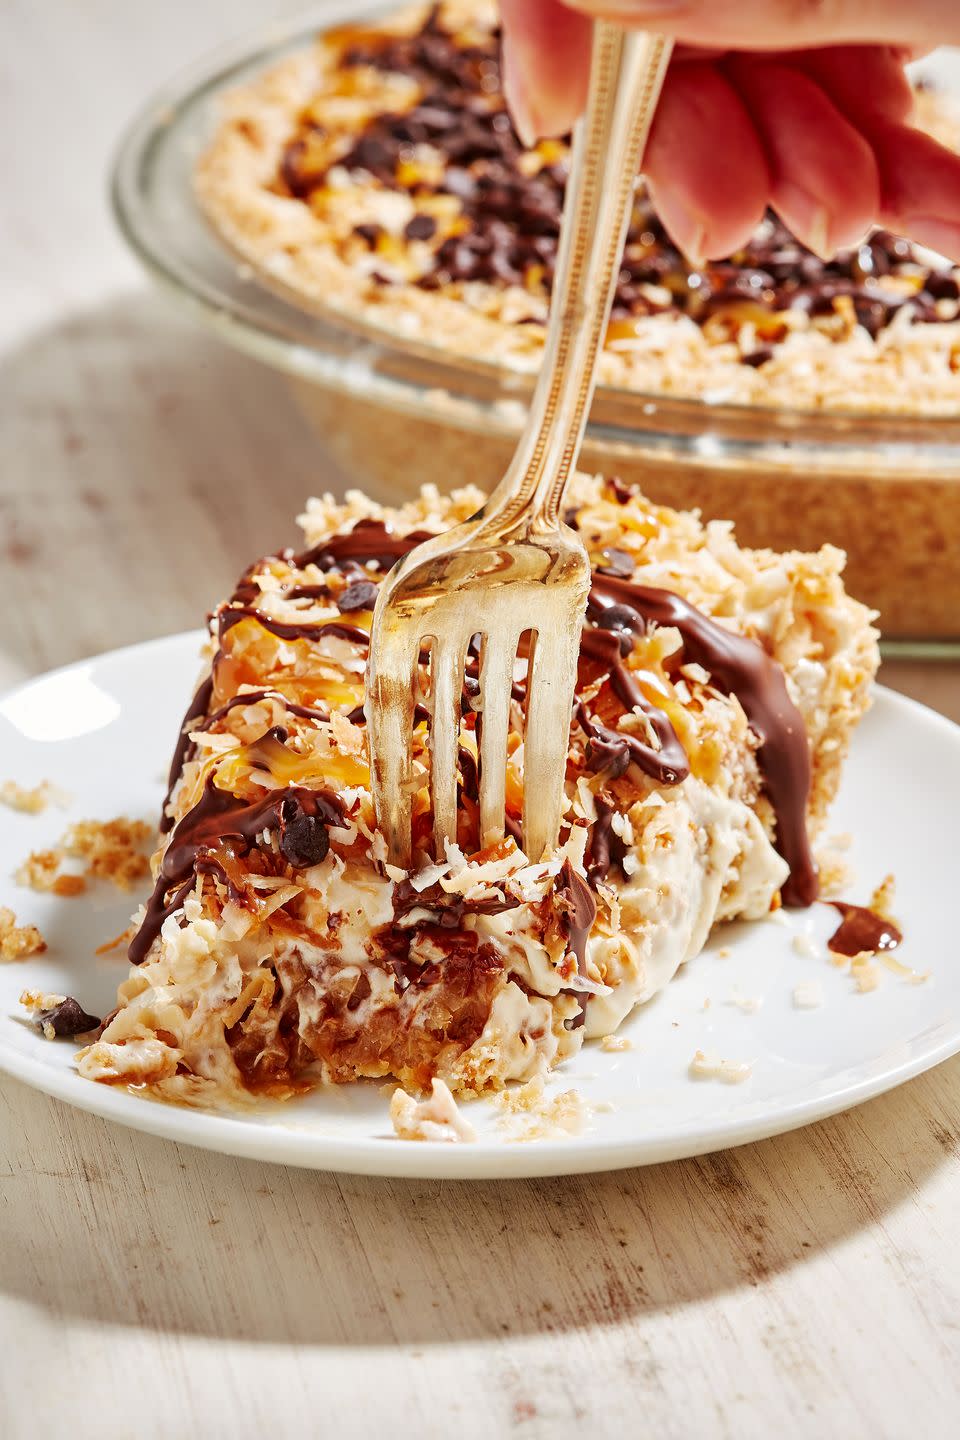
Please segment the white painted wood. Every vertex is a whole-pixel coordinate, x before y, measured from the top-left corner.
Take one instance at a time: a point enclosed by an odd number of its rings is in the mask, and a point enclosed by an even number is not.
[[[390,1183],[301,1173],[203,1154],[106,1125],[6,1080],[0,1083],[0,1432],[6,1440],[91,1433],[128,1437],[360,1435],[703,1436],[955,1434],[960,1389],[960,1060],[846,1116],[725,1155],[612,1176],[493,1185]],[[0,213],[0,684],[104,647],[192,625],[250,555],[289,533],[289,516],[330,474],[280,380],[188,327],[151,295],[114,236],[104,207],[104,167],[119,128],[140,97],[187,57],[283,8],[269,0],[173,0],[159,7],[108,0],[9,0],[0,10],[0,134],[4,135]],[[884,678],[960,719],[960,672],[899,664]]]

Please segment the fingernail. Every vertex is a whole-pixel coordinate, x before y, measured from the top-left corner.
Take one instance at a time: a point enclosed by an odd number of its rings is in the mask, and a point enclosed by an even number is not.
[[[852,250],[858,249],[867,242],[874,231],[875,226],[871,225],[864,229],[857,228],[846,233],[842,232],[832,235],[832,242],[837,249]]]
[[[960,260],[960,223],[929,216],[907,216],[895,228],[908,237],[954,261]]]
[[[775,206],[789,227],[812,252],[825,261],[831,259],[837,248],[830,235],[830,215],[825,205],[800,186],[789,182],[778,185],[775,197]]]
[[[522,144],[528,149],[535,145],[540,135],[529,101],[528,93],[510,46],[504,45],[502,57],[502,80],[504,96],[516,132]]]
[[[677,212],[672,206],[670,222],[666,227],[688,263],[695,269],[702,267],[706,258],[706,228],[687,212]]]

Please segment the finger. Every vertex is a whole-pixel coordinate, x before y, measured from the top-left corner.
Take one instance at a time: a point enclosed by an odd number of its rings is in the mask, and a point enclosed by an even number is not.
[[[660,100],[644,161],[644,168],[660,219],[686,256],[695,264],[707,257],[726,256],[744,244],[762,217],[768,200],[770,179],[764,151],[747,111],[732,85],[712,62],[688,61],[672,66]]]
[[[910,46],[933,46],[960,40],[960,7],[953,0],[870,0],[750,0],[565,0],[571,7],[594,17],[603,17],[665,33],[692,44],[754,50],[793,48],[837,43],[878,42]]]
[[[878,162],[881,185],[880,219],[885,226],[960,262],[960,156],[940,144],[930,136],[908,126],[892,124],[877,128],[870,136]]]
[[[894,46],[831,46],[792,54],[789,63],[814,78],[836,106],[862,132],[868,134],[870,125],[879,121],[901,123],[908,121],[915,110],[913,90],[904,69],[905,57]]]
[[[875,221],[880,209],[880,182],[872,146],[832,103],[817,83],[803,72],[772,58],[734,55],[721,63],[733,80],[762,138],[771,168],[771,202],[789,228],[814,252],[827,259],[840,247],[857,242]]]
[[[566,134],[584,108],[588,83],[593,22],[556,0],[501,0],[503,35],[503,89],[517,132],[524,144],[530,145],[541,136]]]

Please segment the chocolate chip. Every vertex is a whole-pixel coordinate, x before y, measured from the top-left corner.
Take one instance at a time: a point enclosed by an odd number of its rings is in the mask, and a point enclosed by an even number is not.
[[[635,560],[633,556],[624,550],[614,547],[607,547],[602,553],[604,563],[596,568],[599,573],[627,579],[632,578],[635,568]]]
[[[284,149],[279,169],[280,178],[291,194],[299,198],[307,196],[314,182],[312,177],[303,177],[302,165],[306,150],[306,144],[302,138],[297,138]]]
[[[637,612],[631,606],[620,604],[613,604],[604,607],[597,612],[595,622],[598,628],[608,630],[631,630],[635,627],[639,617]]]
[[[384,232],[383,227],[375,223],[365,223],[354,226],[354,233],[365,241],[370,248],[374,248],[379,238]]]
[[[52,1028],[53,1033],[57,1038],[70,1037],[92,1031],[100,1026],[100,1019],[85,1012],[77,1000],[68,996],[56,1006],[38,1013],[35,1023],[44,1034],[49,1034],[48,1027]]]
[[[417,214],[405,225],[404,234],[408,240],[429,240],[436,233],[437,223],[432,216],[425,214]]]
[[[955,276],[945,273],[933,273],[927,277],[924,287],[925,291],[935,300],[943,299],[954,300],[960,299],[960,284]]]
[[[347,586],[337,598],[337,605],[340,613],[347,613],[357,611],[372,610],[376,601],[378,587],[370,580],[358,580]]]
[[[759,368],[773,358],[774,352],[771,346],[763,346],[748,353],[741,357],[741,363],[755,368]]]
[[[388,176],[393,177],[397,157],[385,143],[375,135],[367,134],[360,138],[349,153],[341,159],[340,164],[348,169],[364,169],[379,178]]]
[[[629,766],[631,758],[630,749],[626,740],[616,733],[596,724],[586,747],[586,759],[591,770],[598,772],[603,770],[609,779],[615,779],[623,775]]]
[[[329,850],[329,834],[322,820],[317,816],[307,814],[295,800],[284,801],[280,816],[279,848],[284,857],[296,868],[303,869],[322,862]]]

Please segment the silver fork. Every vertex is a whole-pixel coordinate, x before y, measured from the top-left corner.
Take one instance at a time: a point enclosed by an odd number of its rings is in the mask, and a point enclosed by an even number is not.
[[[526,427],[506,475],[475,517],[418,546],[394,567],[380,588],[374,614],[369,655],[366,709],[374,802],[392,865],[410,868],[412,797],[420,782],[413,773],[410,749],[416,703],[426,700],[430,709],[430,777],[436,857],[443,860],[446,840],[456,839],[456,780],[466,651],[473,637],[482,636],[478,693],[481,845],[488,846],[504,836],[506,760],[514,666],[521,637],[530,633],[523,761],[523,850],[535,862],[557,843],[581,630],[591,575],[589,560],[580,537],[559,519],[563,493],[579,452],[594,387],[597,352],[609,318],[639,164],[667,66],[671,41],[601,21],[595,25],[587,111],[575,134],[544,358]],[[430,649],[430,696],[420,694],[420,659],[425,645]]]

